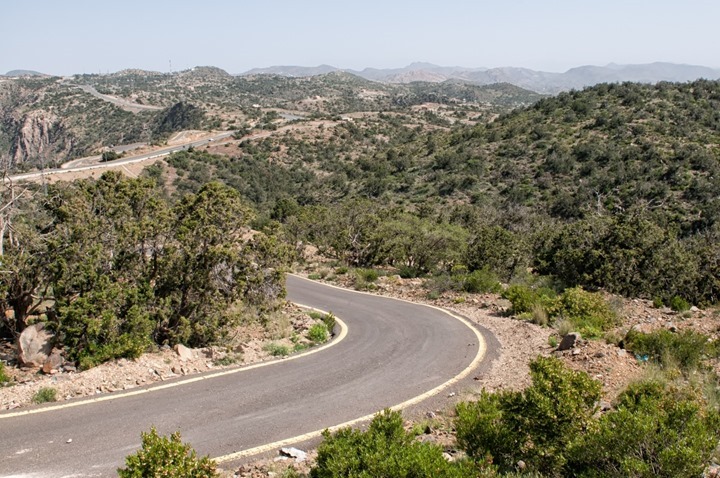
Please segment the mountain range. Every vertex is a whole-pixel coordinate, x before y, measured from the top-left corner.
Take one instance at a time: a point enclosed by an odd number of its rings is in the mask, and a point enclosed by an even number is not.
[[[419,62],[402,68],[386,69],[366,68],[362,70],[339,69],[329,65],[322,65],[314,67],[292,66],[273,66],[266,68],[256,68],[240,74],[244,76],[270,74],[294,77],[304,77],[320,75],[336,71],[344,71],[369,80],[390,83],[408,83],[416,81],[439,82],[450,80],[458,80],[481,85],[500,83],[508,83],[540,93],[552,94],[573,89],[579,89],[601,83],[611,83],[629,81],[647,83],[654,83],[663,81],[676,82],[692,81],[700,78],[711,79],[720,79],[720,70],[702,66],[659,62],[644,64],[594,66],[590,65],[573,68],[563,73],[547,72],[515,67],[487,68],[448,67]]]

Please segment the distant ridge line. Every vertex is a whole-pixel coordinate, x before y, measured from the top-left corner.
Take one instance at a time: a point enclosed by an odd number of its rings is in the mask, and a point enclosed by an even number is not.
[[[368,80],[389,83],[407,83],[415,81],[440,82],[451,80],[458,80],[481,85],[500,83],[507,83],[540,93],[552,94],[573,89],[578,89],[604,82],[622,82],[627,81],[649,83],[655,83],[663,81],[674,82],[687,82],[703,78],[712,80],[720,79],[720,70],[702,66],[662,62],[621,65],[611,63],[605,66],[586,65],[572,68],[563,73],[548,72],[516,67],[484,68],[471,68],[456,66],[447,67],[427,63],[415,62],[403,68],[386,69],[366,68],[362,70],[340,69],[330,65],[322,65],[311,67],[286,65],[251,69],[237,76],[264,75],[268,74],[293,77],[310,77],[340,71],[352,74]]]

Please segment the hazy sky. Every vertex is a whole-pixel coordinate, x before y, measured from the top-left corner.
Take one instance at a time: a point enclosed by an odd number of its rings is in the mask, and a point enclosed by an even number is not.
[[[720,67],[720,0],[475,0],[412,1],[248,0],[166,0],[92,0],[0,0],[0,74],[13,69],[30,69],[52,74],[94,73],[133,68],[162,71],[186,69],[197,65],[214,65],[233,73],[273,65],[296,65],[313,66],[325,63],[342,68],[401,67],[415,61],[474,67],[519,66],[555,72],[586,64],[670,62]]]

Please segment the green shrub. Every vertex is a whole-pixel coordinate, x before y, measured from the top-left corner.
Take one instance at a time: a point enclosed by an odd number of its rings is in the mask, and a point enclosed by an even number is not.
[[[516,285],[511,286],[503,292],[503,297],[510,301],[512,305],[512,312],[522,319],[531,321],[540,325],[547,325],[562,320],[573,329],[588,337],[598,337],[606,330],[617,324],[619,318],[601,294],[586,291],[579,287],[566,289],[561,295],[556,297],[554,290],[548,287],[532,288],[526,285]]]
[[[308,279],[313,280],[319,280],[321,279],[321,275],[317,273],[311,273],[308,275]]]
[[[472,293],[499,293],[502,288],[497,276],[485,267],[484,269],[476,270],[464,276],[462,280],[462,287],[465,292]]]
[[[312,341],[316,343],[322,343],[328,340],[328,329],[324,323],[318,323],[311,326],[308,332],[308,338]]]
[[[282,344],[278,344],[274,342],[272,342],[267,344],[262,348],[272,356],[287,356],[290,352],[288,346]]]
[[[142,448],[135,454],[126,457],[126,468],[117,469],[119,478],[173,477],[194,478],[209,478],[218,476],[215,462],[208,457],[198,458],[190,445],[182,443],[179,431],[174,433],[168,437],[158,435],[157,431],[153,426],[149,433],[142,432]]]
[[[321,312],[313,310],[309,311],[307,313],[308,316],[315,320],[322,320],[324,314]]]
[[[10,382],[10,378],[7,374],[5,368],[5,364],[2,362],[0,362],[0,385],[3,385]]]
[[[330,312],[328,313],[323,315],[321,318],[326,327],[328,332],[331,334],[333,333],[336,323],[336,317]]]
[[[241,362],[242,358],[241,354],[230,353],[222,357],[214,360],[213,359],[213,364],[217,366],[229,366]]]
[[[639,356],[645,356],[664,367],[671,367],[678,366],[684,371],[692,371],[700,367],[702,361],[706,356],[718,356],[718,347],[707,339],[706,335],[690,330],[686,330],[679,333],[673,333],[664,329],[647,334],[642,333],[635,330],[630,330],[624,340],[624,347]]]
[[[566,289],[560,297],[556,307],[555,315],[560,315],[570,322],[583,336],[590,337],[595,337],[600,336],[602,332],[614,326],[618,323],[618,317],[601,294],[586,291],[579,287]]]
[[[406,279],[410,279],[419,277],[424,274],[418,268],[405,265],[403,265],[398,268],[398,274],[401,278]]]
[[[362,282],[373,283],[379,278],[379,272],[374,269],[364,269],[356,269],[355,273],[356,273],[358,280]]]
[[[436,275],[425,280],[423,286],[425,288],[431,293],[436,293],[438,297],[443,293],[449,290],[453,290],[457,291],[462,290],[461,285],[457,280],[460,275],[451,275],[445,273]]]
[[[591,423],[596,403],[600,396],[601,385],[585,373],[568,369],[556,358],[539,357],[530,364],[532,385],[523,391],[482,392],[480,399],[475,402],[458,403],[456,425],[458,443],[476,462],[491,462],[503,472],[513,471],[519,460],[525,461],[528,472],[538,472],[553,475],[563,466],[566,460],[565,451],[569,443]]]
[[[692,393],[668,389],[659,382],[647,381],[630,386],[620,397],[616,409],[602,416],[599,421],[578,437],[577,441],[570,447],[567,467],[568,475],[583,477],[681,477],[702,476],[703,469],[710,460],[717,446],[720,433],[720,415],[717,410],[710,409]]]
[[[77,361],[81,369],[86,370],[109,360],[120,358],[137,358],[152,345],[152,333],[155,327],[149,311],[144,302],[150,292],[141,287],[123,289],[123,284],[111,283],[107,276],[97,282],[104,284],[65,305],[60,304],[58,318],[48,325],[58,336],[69,351],[68,357],[73,361]]]
[[[516,314],[526,313],[531,311],[533,306],[537,302],[537,297],[533,290],[526,286],[518,285],[513,285],[503,292],[502,297],[511,302],[512,308],[512,312]]]
[[[324,440],[319,446],[316,464],[310,471],[311,478],[362,478],[369,477],[422,478],[441,477],[456,478],[477,476],[468,464],[451,463],[444,459],[442,448],[435,445],[413,441],[413,435],[403,430],[403,419],[399,412],[386,410],[374,417],[366,432],[349,428],[342,429],[333,434],[327,431],[323,433]]]
[[[432,290],[428,292],[426,296],[428,300],[437,300],[442,296],[441,292],[433,290]]]
[[[328,333],[332,333],[336,324],[336,319],[334,315],[330,312],[326,314],[318,311],[309,311],[308,314],[311,318],[317,321],[318,320],[322,321],[326,328]]]
[[[525,285],[516,284],[511,286],[503,292],[502,297],[510,301],[512,305],[512,313],[516,315],[526,313],[532,313],[534,308],[538,305],[542,306],[545,310],[549,312],[554,310],[555,298],[556,294],[552,289],[544,287],[535,289]]]
[[[669,304],[670,308],[674,311],[678,312],[682,312],[686,311],[690,309],[690,305],[687,301],[682,298],[678,296],[675,296],[670,299]]]
[[[46,387],[42,387],[33,395],[32,399],[33,403],[40,404],[50,402],[55,402],[57,399],[57,392],[54,388]]]

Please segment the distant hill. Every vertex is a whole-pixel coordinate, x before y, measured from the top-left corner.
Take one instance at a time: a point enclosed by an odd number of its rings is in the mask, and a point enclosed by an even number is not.
[[[274,66],[266,68],[254,68],[237,76],[269,75],[276,75],[292,77],[307,77],[316,76],[338,71],[339,69],[329,65],[320,65],[315,67],[289,66]]]
[[[661,81],[678,82],[686,82],[701,79],[720,79],[720,70],[702,66],[655,62],[657,63],[630,65],[583,66],[571,69],[563,73],[546,72],[514,67],[490,68],[444,67],[427,63],[414,63],[403,68],[387,69],[366,68],[360,71],[350,70],[345,71],[370,80],[387,83],[408,83],[416,81],[439,82],[450,80],[460,80],[481,85],[500,83],[507,83],[540,93],[553,94],[574,89],[579,89],[601,83],[630,81],[648,83],[656,83]],[[281,66],[250,70],[242,75],[272,74],[297,77],[309,77],[339,70],[327,64],[319,67]]]
[[[38,76],[50,76],[43,73],[31,70],[25,70],[19,69],[17,70],[12,70],[7,72],[4,76],[13,77],[17,77]]]

